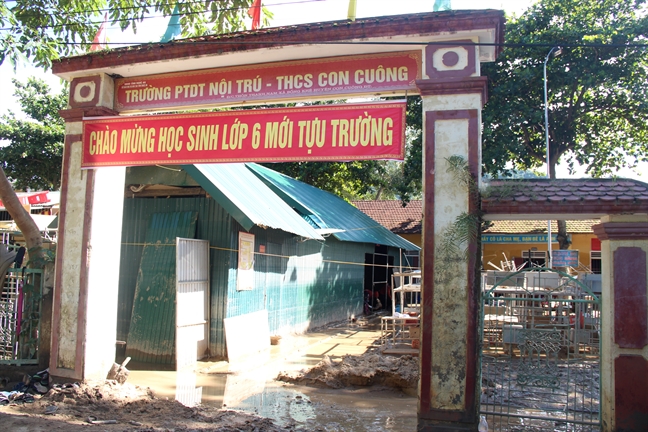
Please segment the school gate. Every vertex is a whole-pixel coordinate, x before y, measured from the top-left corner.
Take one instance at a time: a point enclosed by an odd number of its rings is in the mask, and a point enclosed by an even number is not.
[[[503,43],[503,11],[483,10],[402,15],[302,25],[128,47],[55,61],[52,72],[70,82],[69,108],[60,113],[67,120],[62,179],[59,247],[57,255],[50,374],[78,380],[104,379],[114,360],[118,278],[125,165],[145,165],[223,161],[340,160],[395,157],[391,154],[354,153],[357,148],[375,150],[392,136],[369,111],[344,117],[344,106],[338,107],[340,117],[291,118],[289,112],[272,122],[261,141],[261,121],[246,123],[236,117],[214,129],[215,122],[199,123],[199,115],[165,120],[177,122],[170,126],[131,123],[126,115],[159,111],[336,99],[364,96],[421,95],[423,103],[425,215],[423,233],[423,297],[418,420],[420,430],[476,430],[479,418],[479,252],[478,245],[470,245],[470,259],[435,277],[436,269],[446,269],[447,258],[437,250],[441,237],[460,214],[478,211],[469,191],[448,170],[450,158],[465,160],[474,179],[481,179],[480,140],[481,109],[486,100],[487,81],[480,74],[480,62],[494,61]],[[314,122],[323,118],[336,123],[337,145],[321,139]],[[634,353],[622,356],[626,366],[645,369],[647,361]],[[267,142],[274,150],[260,156]],[[350,120],[362,123],[351,133]],[[86,128],[92,123],[101,126],[95,131]],[[146,121],[155,122],[157,116],[149,116]],[[226,149],[230,156],[217,155]],[[348,149],[352,154],[336,153]]]

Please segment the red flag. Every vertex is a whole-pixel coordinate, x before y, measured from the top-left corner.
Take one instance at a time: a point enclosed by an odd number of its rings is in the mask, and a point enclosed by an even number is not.
[[[94,38],[91,46],[89,51],[92,52],[101,50],[106,48],[106,31],[105,27],[107,18],[107,12],[104,16],[104,20],[100,26]]]
[[[248,11],[248,15],[252,18],[252,30],[256,30],[260,27],[261,5],[261,0],[254,0],[253,4],[252,5],[249,9]]]

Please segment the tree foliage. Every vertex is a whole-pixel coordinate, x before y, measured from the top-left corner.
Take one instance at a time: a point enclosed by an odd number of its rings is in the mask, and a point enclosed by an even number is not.
[[[253,0],[207,0],[201,1],[147,0],[16,0],[0,2],[0,64],[8,59],[14,64],[22,58],[27,58],[40,67],[48,68],[52,60],[60,57],[73,55],[86,51],[94,38],[106,12],[111,23],[119,25],[122,30],[130,28],[137,32],[137,24],[154,15],[170,16],[177,1],[183,37],[199,36],[212,33],[223,33],[244,30],[248,10]],[[263,19],[265,25],[271,16],[270,12],[263,8]]]
[[[543,65],[551,47],[562,47],[561,55],[548,59],[547,67],[550,155],[549,165],[555,178],[555,167],[559,162],[583,165],[589,174],[596,176],[614,173],[617,168],[626,166],[628,159],[636,162],[648,160],[648,52],[647,48],[648,18],[645,0],[542,0],[517,19],[507,21],[505,37],[506,47],[495,63],[483,65],[483,73],[489,77],[489,99],[483,114],[483,159],[486,171],[493,173],[504,170],[510,160],[517,169],[534,169],[545,163],[544,92]]]
[[[59,189],[61,174],[61,162],[64,138],[64,122],[57,112],[66,107],[67,91],[63,90],[57,95],[50,94],[50,87],[41,79],[29,78],[25,84],[14,78],[15,94],[26,118],[17,117],[12,111],[0,117],[0,140],[7,140],[9,144],[0,148],[0,164],[17,189],[54,190]]]

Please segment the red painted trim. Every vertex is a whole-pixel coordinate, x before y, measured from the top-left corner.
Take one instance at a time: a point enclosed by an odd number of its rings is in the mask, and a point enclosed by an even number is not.
[[[648,324],[647,273],[646,252],[638,247],[619,247],[613,252],[614,296],[614,340],[622,348],[641,349],[648,344]]]
[[[608,222],[592,226],[592,230],[600,240],[633,240],[648,239],[648,222]]]
[[[615,404],[614,412],[615,420],[614,431],[628,431],[636,432],[648,430],[648,360],[639,355],[621,355],[614,360]]]
[[[93,107],[89,108],[75,108],[71,109],[59,110],[59,115],[67,122],[79,122],[88,117],[96,117],[115,116],[119,115],[119,112],[108,108],[102,107]]]
[[[99,99],[101,92],[101,78],[98,74],[93,76],[89,76],[77,78],[73,79],[70,85],[69,104],[71,108],[92,107],[96,106],[99,101]],[[76,91],[78,86],[86,84],[88,83],[95,83],[94,94],[91,100],[84,102],[76,102],[75,97]]]
[[[440,410],[431,408],[431,355],[433,335],[432,319],[433,315],[434,276],[434,200],[435,124],[436,120],[469,119],[468,142],[468,164],[471,172],[477,179],[479,163],[479,133],[478,110],[458,110],[456,111],[425,112],[425,147],[424,186],[425,184],[423,230],[423,290],[422,295],[423,307],[421,316],[422,326],[420,365],[421,375],[419,396],[420,400],[419,418],[443,421],[459,421],[467,423],[477,422],[477,395],[480,388],[477,384],[479,351],[478,317],[479,310],[480,288],[476,284],[477,280],[479,244],[469,244],[470,259],[467,264],[468,274],[467,288],[468,292],[466,339],[467,344],[466,361],[465,403],[463,412]],[[477,204],[472,198],[469,202],[469,212],[477,211]]]
[[[475,77],[465,78],[460,80],[456,79],[432,80],[417,80],[416,83],[422,96],[450,95],[469,94],[481,94],[482,100],[482,107],[487,101],[488,91],[488,84],[487,77],[479,76]]]
[[[463,79],[469,77],[477,72],[476,67],[476,54],[475,50],[478,49],[471,40],[459,40],[449,42],[445,45],[428,45],[425,47],[426,57],[426,64],[425,69],[426,73],[431,80],[438,80],[446,78],[459,78]],[[433,61],[432,60],[436,51],[448,48],[464,48],[468,53],[468,62],[465,68],[460,70],[451,70],[443,71],[436,69]]]
[[[423,247],[422,278],[422,300],[421,323],[422,331],[420,355],[419,416],[423,417],[430,414],[431,394],[431,368],[433,327],[432,329],[434,282],[434,228],[435,194],[434,190],[435,182],[435,173],[434,169],[435,155],[434,124],[437,119],[434,112],[425,112],[424,163],[423,174],[424,190],[422,240]]]
[[[495,44],[503,42],[503,32],[505,20],[503,11],[491,10],[481,11],[450,11],[400,15],[369,18],[352,21],[345,20],[272,28],[221,35],[207,36],[168,43],[153,43],[114,49],[108,52],[97,52],[53,61],[52,69],[54,74],[104,69],[117,66],[156,62],[205,56],[219,56],[234,52],[253,51],[290,45],[306,45],[327,42],[341,42],[408,35],[451,33],[473,30],[494,29],[496,37]]]
[[[468,244],[468,268],[467,273],[468,277],[467,284],[468,301],[467,308],[467,346],[465,397],[465,421],[476,424],[478,420],[478,396],[481,389],[477,379],[480,375],[479,366],[479,352],[480,348],[479,337],[479,316],[480,311],[479,304],[481,300],[481,290],[479,284],[479,278],[481,258],[480,235],[479,227],[477,227],[477,242]],[[468,164],[470,172],[476,183],[479,178],[479,123],[477,110],[467,110],[469,121]],[[477,214],[479,207],[479,195],[476,190],[469,198],[469,214]]]
[[[516,203],[511,199],[507,201],[493,201],[483,200],[481,207],[483,212],[488,215],[533,215],[540,216],[550,214],[596,214],[600,215],[613,214],[644,213],[648,212],[648,202],[644,201],[640,201],[635,204],[628,204],[618,205],[601,202],[594,204],[586,204],[582,201],[571,202],[569,201],[559,202],[545,200],[541,201],[532,201]]]
[[[84,110],[80,108],[75,108],[73,109],[69,109],[59,110],[59,115],[63,118],[65,122],[79,122],[83,120],[84,114]]]

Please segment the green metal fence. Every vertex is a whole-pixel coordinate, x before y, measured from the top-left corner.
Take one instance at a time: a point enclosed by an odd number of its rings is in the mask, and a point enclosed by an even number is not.
[[[488,272],[483,279],[482,337],[480,414],[486,417],[489,431],[600,431],[600,333],[601,329],[600,296],[580,281],[564,273],[547,269],[525,270],[513,273]]]
[[[41,315],[42,287],[42,270],[10,268],[2,284],[2,292],[0,296],[0,364],[38,364],[38,351]]]

